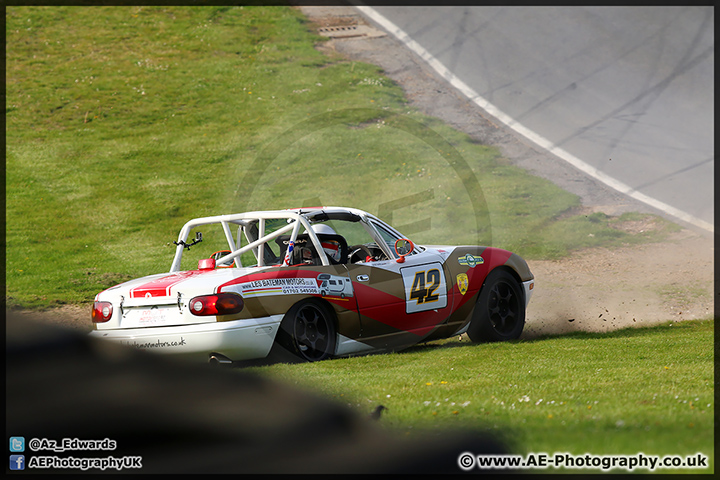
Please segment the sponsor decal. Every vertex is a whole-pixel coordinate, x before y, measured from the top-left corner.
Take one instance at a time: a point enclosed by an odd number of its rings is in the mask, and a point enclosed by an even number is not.
[[[484,263],[484,260],[482,256],[478,256],[467,254],[462,257],[458,257],[458,261],[460,265],[466,265],[473,268],[477,265],[480,265]]]
[[[140,343],[135,340],[129,341],[120,341],[120,344],[125,345],[139,349],[167,348],[176,347],[184,347],[187,343],[183,336],[178,339],[180,340],[165,340],[157,339],[157,341],[152,341],[144,342]]]
[[[257,280],[240,284],[242,290],[241,295],[246,297],[286,294],[319,294],[317,279],[304,277],[298,278],[274,278]]]
[[[317,280],[319,287],[321,296],[338,296],[344,299],[346,297],[353,296],[353,289],[351,280],[347,277],[324,273],[317,276]]]
[[[353,290],[351,281],[348,277],[325,274],[319,274],[316,278],[306,277],[271,278],[255,280],[239,284],[241,291],[241,295],[248,298],[255,297],[273,295],[280,295],[303,294],[329,296],[338,296],[342,298],[353,296]]]
[[[468,277],[465,273],[461,273],[456,276],[457,284],[460,293],[464,296],[467,291],[469,286],[469,281]]]

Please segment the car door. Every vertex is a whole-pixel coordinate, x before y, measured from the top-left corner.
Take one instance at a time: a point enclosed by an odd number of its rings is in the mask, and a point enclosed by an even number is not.
[[[441,256],[428,252],[420,252],[406,257],[402,263],[395,259],[380,261],[351,264],[347,266],[357,303],[362,329],[362,341],[379,348],[390,348],[402,345],[414,344],[426,337],[440,324],[446,320],[451,310],[451,298],[448,294],[448,281]]]

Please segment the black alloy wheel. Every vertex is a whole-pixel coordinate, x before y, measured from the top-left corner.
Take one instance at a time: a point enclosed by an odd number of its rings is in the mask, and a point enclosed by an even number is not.
[[[281,328],[284,332],[291,334],[284,336],[285,340],[292,352],[303,360],[311,362],[323,360],[330,358],[334,352],[336,341],[336,331],[333,312],[323,303],[310,299],[297,304],[290,309],[283,320]]]
[[[477,342],[483,341],[488,342],[518,339],[525,325],[525,306],[524,295],[520,285],[513,275],[504,270],[495,270],[488,275],[479,294],[472,320],[467,332],[471,340]]]

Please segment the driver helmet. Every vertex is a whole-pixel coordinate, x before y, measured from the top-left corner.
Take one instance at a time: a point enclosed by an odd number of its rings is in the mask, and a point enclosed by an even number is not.
[[[328,225],[322,224],[316,224],[311,227],[313,231],[317,234],[323,248],[327,256],[337,262],[339,262],[341,257],[341,249],[339,241],[332,239],[323,239],[320,235],[337,235],[335,231]]]

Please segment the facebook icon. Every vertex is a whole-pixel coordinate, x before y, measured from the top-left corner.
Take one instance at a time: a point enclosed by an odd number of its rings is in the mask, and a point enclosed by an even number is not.
[[[24,470],[25,466],[25,459],[24,455],[10,455],[10,462],[9,466],[10,470]]]

